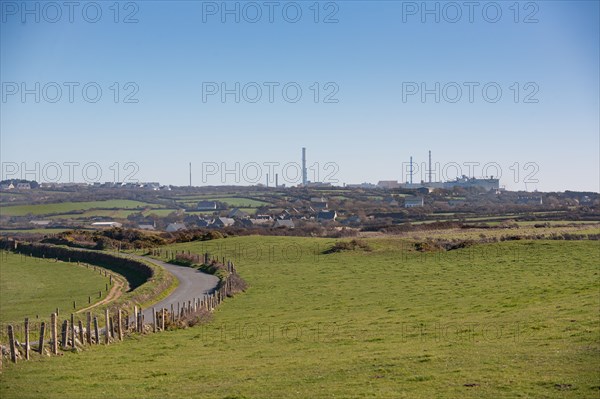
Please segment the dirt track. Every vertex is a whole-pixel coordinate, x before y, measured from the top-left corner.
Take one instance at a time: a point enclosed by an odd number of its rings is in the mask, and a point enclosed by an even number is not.
[[[105,298],[85,308],[76,311],[76,313],[81,313],[102,305],[109,303],[119,298],[123,293],[124,288],[127,284],[122,276],[116,277],[113,272],[113,284],[110,291],[105,297]]]

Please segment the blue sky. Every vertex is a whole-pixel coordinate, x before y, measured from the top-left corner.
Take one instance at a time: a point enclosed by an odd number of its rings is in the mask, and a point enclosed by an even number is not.
[[[599,2],[591,1],[505,2],[477,2],[471,18],[464,2],[428,2],[426,7],[439,15],[424,13],[423,2],[369,1],[305,2],[272,2],[272,23],[265,2],[144,1],[119,3],[118,16],[113,2],[81,2],[73,11],[73,23],[63,2],[26,2],[30,14],[24,13],[22,2],[3,2],[0,28],[1,136],[2,177],[35,177],[42,181],[60,180],[103,181],[124,180],[131,171],[134,179],[180,185],[188,184],[188,162],[192,162],[194,185],[264,183],[269,169],[280,175],[280,183],[294,184],[302,146],[307,148],[311,180],[353,183],[408,179],[404,170],[411,154],[419,165],[427,160],[427,151],[432,150],[436,181],[454,177],[458,171],[478,177],[501,174],[501,184],[512,190],[600,190],[599,91]],[[239,91],[221,97],[222,84],[234,92],[238,82]],[[93,101],[97,86],[103,91],[97,102]],[[240,13],[223,14],[224,6]],[[69,101],[69,84],[73,89],[73,102]],[[297,87],[303,94],[294,103]],[[23,87],[33,92],[22,97]],[[273,102],[269,98],[269,87],[273,88]],[[422,98],[421,89],[432,91]],[[88,83],[88,98],[82,91]]]

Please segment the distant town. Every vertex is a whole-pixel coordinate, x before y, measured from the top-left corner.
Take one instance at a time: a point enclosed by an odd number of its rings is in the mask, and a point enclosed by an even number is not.
[[[103,229],[117,227],[154,231],[175,232],[197,229],[238,229],[271,231],[290,230],[312,231],[318,234],[357,231],[385,231],[423,227],[429,224],[456,223],[479,225],[521,222],[546,222],[569,219],[574,221],[597,220],[600,194],[590,192],[569,192],[553,193],[531,192],[512,192],[498,188],[498,179],[478,179],[466,177],[453,182],[406,184],[384,180],[373,186],[353,185],[338,187],[327,185],[301,185],[296,187],[236,186],[184,187],[162,185],[156,182],[133,184],[106,183],[102,184],[39,184],[34,181],[2,181],[0,216],[2,231],[12,234],[32,232],[48,233],[68,229]]]

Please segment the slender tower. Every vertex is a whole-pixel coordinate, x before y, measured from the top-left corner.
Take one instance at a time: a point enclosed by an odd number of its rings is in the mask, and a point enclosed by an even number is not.
[[[278,188],[278,174],[275,174],[275,188]]]
[[[413,182],[413,159],[411,155],[410,160],[410,183],[412,186]]]
[[[429,179],[428,177],[429,183],[432,183],[432,167],[431,154],[431,150],[429,150]]]
[[[306,148],[303,147],[302,150],[302,185],[305,186],[307,185],[307,178],[306,159]]]
[[[192,187],[192,164],[190,161],[189,166],[189,187]]]

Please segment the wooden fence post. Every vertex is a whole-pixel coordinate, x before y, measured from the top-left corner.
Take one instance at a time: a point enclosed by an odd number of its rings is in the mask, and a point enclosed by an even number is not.
[[[71,335],[71,347],[74,348],[76,347],[75,342],[75,324],[74,315],[72,312],[71,317],[71,331],[70,329]]]
[[[175,321],[174,309],[174,305],[171,303],[170,307],[171,311],[171,322],[174,323]]]
[[[164,331],[165,329],[165,316],[166,311],[164,307],[162,309],[161,326],[161,331]]]
[[[90,346],[92,343],[92,321],[91,312],[87,312],[86,318],[87,338],[87,342]]]
[[[83,324],[81,320],[78,320],[79,333],[79,337],[80,343],[83,347],[84,344],[84,335]]]
[[[118,309],[117,324],[118,339],[121,341],[123,340],[122,323],[122,312],[120,308]]]
[[[25,330],[25,359],[28,360],[29,360],[29,350],[30,346],[29,337],[29,318],[25,318],[24,328]]]
[[[12,325],[8,325],[8,337],[9,341],[10,353],[11,360],[14,364],[15,363],[17,362],[16,351],[14,335],[13,327]]]
[[[99,344],[99,332],[98,321],[97,316],[94,316],[93,320],[94,326],[95,344]]]
[[[68,325],[68,320],[64,320],[62,325],[61,334],[61,347],[62,349],[66,349],[67,347],[67,343],[68,335],[67,337]]]
[[[52,353],[56,355],[57,353],[58,355],[58,343],[57,322],[57,315],[58,314],[54,313],[51,316],[51,329],[52,349]]]
[[[153,306],[152,310],[153,312],[153,332],[156,333],[157,331],[157,321],[156,310]]]
[[[106,309],[105,310],[105,344],[107,344],[109,343],[110,335],[110,323],[109,312],[108,308]]]
[[[42,321],[40,329],[40,333],[38,345],[38,350],[39,354],[43,354],[44,339],[46,324],[47,323],[43,322]]]

